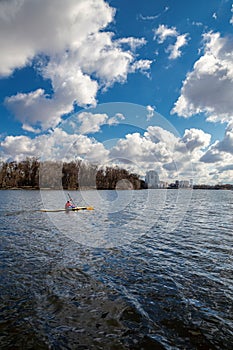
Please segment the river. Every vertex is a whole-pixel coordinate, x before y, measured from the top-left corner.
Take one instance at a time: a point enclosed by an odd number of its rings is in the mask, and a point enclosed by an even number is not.
[[[47,213],[39,212],[40,208],[63,208],[68,193],[61,191],[40,191],[6,190],[0,192],[1,199],[0,210],[1,259],[0,286],[0,344],[1,349],[128,349],[154,350],[231,349],[233,342],[233,260],[232,252],[233,191],[177,190],[105,191],[68,192],[77,205],[93,205],[95,209],[69,213],[63,212]]]

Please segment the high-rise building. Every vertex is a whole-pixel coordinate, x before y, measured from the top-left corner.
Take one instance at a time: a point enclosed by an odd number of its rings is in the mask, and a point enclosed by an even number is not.
[[[190,182],[187,180],[180,180],[179,183],[179,187],[182,188],[189,188],[190,186]]]
[[[157,171],[151,170],[146,173],[145,181],[149,189],[150,188],[158,188],[159,186],[159,182],[160,182],[158,173],[156,172]]]

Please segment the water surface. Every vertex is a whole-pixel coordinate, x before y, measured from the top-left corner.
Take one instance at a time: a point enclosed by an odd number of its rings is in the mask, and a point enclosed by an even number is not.
[[[0,220],[1,245],[0,250],[1,261],[0,286],[0,337],[1,349],[183,349],[231,349],[233,341],[232,307],[233,303],[232,228],[233,193],[229,191],[193,191],[190,200],[190,192],[183,190],[180,197],[176,190],[139,191],[92,191],[84,193],[69,192],[78,205],[95,205],[95,211],[46,214],[36,210],[46,206],[63,207],[67,194],[55,191],[24,191],[1,191]]]

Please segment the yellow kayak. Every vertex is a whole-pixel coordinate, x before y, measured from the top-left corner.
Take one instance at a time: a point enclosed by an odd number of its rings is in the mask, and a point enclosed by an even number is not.
[[[43,212],[64,212],[62,211],[66,212],[71,211],[88,210],[94,210],[94,207],[90,206],[86,207],[82,206],[84,207],[78,206],[80,207],[76,206],[78,207],[63,209],[41,209],[38,211]]]

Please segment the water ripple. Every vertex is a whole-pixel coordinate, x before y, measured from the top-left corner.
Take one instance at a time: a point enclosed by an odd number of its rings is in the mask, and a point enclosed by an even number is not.
[[[75,218],[76,226],[71,225],[74,236],[86,235],[86,239],[102,239],[105,231],[105,239],[116,243],[119,237],[124,237],[124,244],[100,247],[88,246],[59,230],[50,217],[31,208],[28,203],[37,203],[38,208],[43,207],[38,191],[3,191],[3,203],[14,203],[14,212],[10,206],[0,209],[1,226],[0,269],[0,333],[1,349],[159,349],[163,350],[186,349],[190,350],[201,349],[231,350],[233,340],[233,295],[232,214],[233,204],[231,191],[194,191],[186,213],[174,203],[175,193],[171,190],[164,199],[164,192],[154,191],[150,197],[152,202],[140,212],[143,195],[148,196],[147,192],[135,192],[133,196],[138,193],[138,201],[131,203],[122,211],[115,211],[106,215],[97,212],[66,216],[56,215],[56,220],[63,220],[64,229],[69,230],[68,222]],[[183,217],[177,229],[169,231],[167,225],[172,210]],[[105,195],[111,199],[111,190]],[[131,238],[126,241],[127,233]]]

